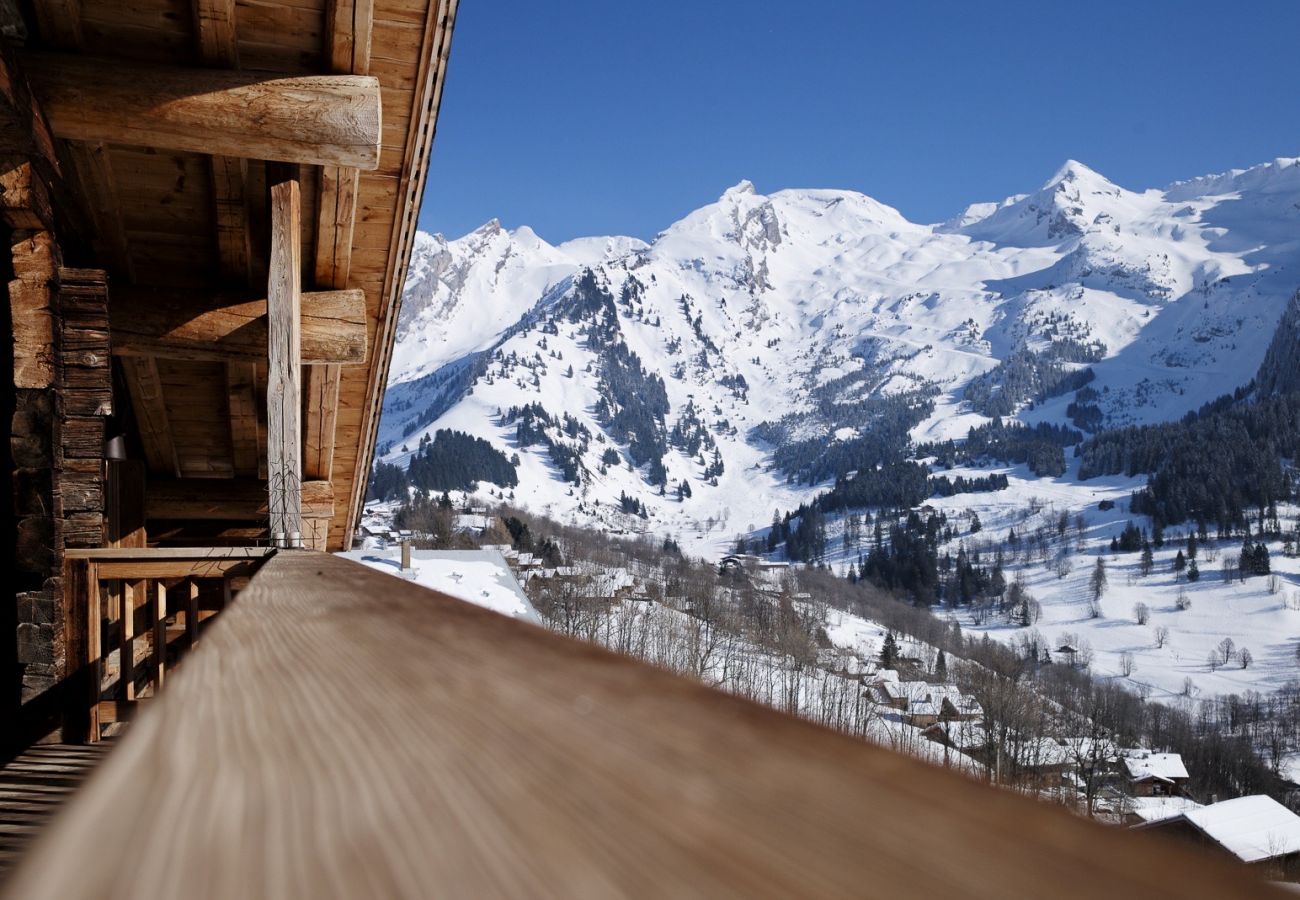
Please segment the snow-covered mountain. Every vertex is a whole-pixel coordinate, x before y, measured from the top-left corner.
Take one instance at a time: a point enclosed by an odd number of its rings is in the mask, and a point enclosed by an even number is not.
[[[996,415],[1069,425],[1076,388],[1086,383],[1096,394],[1083,428],[1173,419],[1247,382],[1258,372],[1300,278],[1300,159],[1279,161],[1141,192],[1121,188],[1079,162],[1068,162],[1038,190],[997,203],[978,203],[943,225],[918,225],[866,195],[837,190],[787,190],[764,196],[744,181],[646,243],[629,238],[591,238],[551,246],[526,227],[509,232],[494,221],[456,241],[421,234],[408,278],[380,437],[387,461],[405,464],[424,436],[448,427],[480,437],[519,461],[517,488],[479,487],[555,518],[613,529],[672,534],[702,549],[764,527],[775,509],[792,509],[851,466],[872,458],[872,441],[954,439]],[[1294,344],[1281,343],[1271,356],[1290,360]]]

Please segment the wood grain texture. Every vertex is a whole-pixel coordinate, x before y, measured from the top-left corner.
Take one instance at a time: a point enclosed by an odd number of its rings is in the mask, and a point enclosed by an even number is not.
[[[304,452],[303,461],[304,477],[311,479],[321,479],[329,481],[332,477],[339,394],[340,368],[335,365],[306,366],[306,381],[304,389]]]
[[[155,474],[178,476],[182,473],[168,418],[161,380],[155,359],[148,357],[130,357],[123,360],[122,368],[149,470]]]
[[[141,714],[104,767],[17,874],[9,898],[261,897],[722,897],[1185,898],[1239,898],[1275,896],[1244,871],[1175,846],[1093,823],[910,759],[331,556],[282,550],[264,565],[172,680],[162,700]]]
[[[236,0],[193,0],[194,29],[200,58],[209,66],[224,68],[238,68],[239,60],[236,27]]]
[[[74,140],[97,141],[235,157],[373,169],[378,163],[382,129],[378,80],[363,75],[276,77],[254,72],[183,68],[56,53],[27,53],[23,59],[35,92],[56,136]]]
[[[247,362],[231,362],[226,367],[226,380],[228,415],[230,424],[233,468],[236,477],[256,477],[259,473],[259,455],[260,451],[259,432],[263,431],[258,412],[256,392],[257,378],[255,365]]]
[[[151,356],[174,359],[254,362],[267,359],[268,324],[267,301],[214,292],[159,290],[126,287],[115,291],[109,310],[115,356]],[[366,362],[367,350],[365,295],[360,289],[300,293],[299,309],[300,355],[304,363],[357,365]]]
[[[271,182],[272,225],[270,276],[267,301],[268,329],[267,445],[268,449],[269,526],[272,539],[282,546],[296,546],[302,535],[301,488],[302,481],[301,376],[301,208],[300,185],[295,173],[290,177],[279,177]]]
[[[385,258],[374,358],[363,393],[355,402],[361,409],[360,440],[351,459],[354,475],[350,483],[350,499],[342,520],[335,523],[332,546],[350,547],[353,530],[359,522],[378,433],[379,420],[405,280],[418,223],[418,216],[447,70],[459,0],[430,0],[424,14],[413,82],[417,87],[408,115],[388,252]],[[385,44],[385,53],[402,55]]]
[[[145,513],[147,519],[192,519],[214,521],[234,521],[265,520],[269,515],[267,482],[254,479],[223,479],[215,478],[169,479],[156,478],[150,480],[145,490]],[[312,517],[332,516],[334,511],[334,494],[330,482],[320,480],[308,480],[302,483],[299,494],[301,514]]]
[[[107,146],[98,142],[86,143],[73,141],[64,143],[64,153],[75,173],[81,199],[86,208],[95,233],[95,246],[99,256],[109,270],[129,280],[135,279],[126,233],[123,222],[117,184]]]

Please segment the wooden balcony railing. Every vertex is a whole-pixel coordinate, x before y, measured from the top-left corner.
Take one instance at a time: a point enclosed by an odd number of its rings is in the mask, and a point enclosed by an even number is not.
[[[305,551],[279,551],[263,565],[153,704],[138,717],[106,762],[18,871],[7,896],[14,898],[448,897],[711,897],[1214,898],[1218,900],[1275,895],[1246,871],[1153,838],[1119,831],[698,685],[634,661],[464,603],[336,557]],[[168,577],[154,570],[109,568],[106,559],[94,578]]]
[[[70,549],[65,554],[64,579],[74,617],[69,629],[68,651],[82,674],[84,704],[72,703],[69,713],[80,720],[68,727],[68,733],[81,733],[88,742],[99,741],[111,726],[130,718],[140,700],[154,698],[164,683],[168,670],[198,643],[200,633],[273,551],[260,548],[183,548],[173,549]]]

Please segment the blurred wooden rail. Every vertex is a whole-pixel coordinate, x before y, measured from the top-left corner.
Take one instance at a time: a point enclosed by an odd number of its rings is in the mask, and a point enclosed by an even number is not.
[[[6,896],[14,898],[293,897],[719,897],[1241,898],[1273,895],[1244,871],[1143,836],[1112,830],[828,731],[334,557],[282,550],[267,561],[108,760],[20,869]]]

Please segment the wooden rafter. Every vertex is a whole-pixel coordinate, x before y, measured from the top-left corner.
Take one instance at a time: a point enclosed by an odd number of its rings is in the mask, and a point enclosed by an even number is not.
[[[247,160],[228,156],[213,156],[210,161],[210,168],[218,260],[222,280],[242,285],[252,283],[249,229],[249,201],[247,189]],[[215,68],[235,69],[239,67],[235,0],[193,0],[193,11],[195,40],[200,58],[204,65]]]
[[[164,399],[161,380],[155,360],[150,357],[127,357],[122,359],[122,366],[149,469],[156,474],[180,476],[180,463],[171,431]]]
[[[262,73],[186,68],[54,53],[29,53],[25,58],[29,79],[56,136],[68,139],[105,142],[258,159],[373,169],[378,165],[381,136],[380,92],[377,78],[353,75],[272,77]]]
[[[234,472],[237,477],[253,477],[259,473],[260,424],[256,398],[256,369],[254,364],[245,362],[231,362],[226,367],[226,383]]]
[[[38,29],[44,41],[49,45],[69,49],[82,47],[83,42],[81,4],[80,0],[37,0],[34,5]]]
[[[153,356],[173,359],[258,361],[267,359],[268,301],[240,299],[226,294],[125,287],[115,293],[110,313],[114,339],[113,352],[120,356]],[[365,300],[362,289],[302,293],[303,312],[299,317],[301,360],[314,364],[361,364],[367,358]]]
[[[304,456],[303,460],[304,476],[310,478],[330,479],[332,475],[340,378],[340,368],[336,365],[314,365],[306,367],[306,381],[304,389]]]
[[[228,156],[213,156],[210,163],[217,255],[222,281],[245,286],[253,281],[251,269],[253,256],[250,245],[249,222],[249,199],[247,189],[247,160]]]
[[[108,148],[102,142],[64,142],[63,148],[77,179],[79,191],[95,232],[97,247],[104,262],[109,270],[130,280],[135,280],[117,187]]]
[[[235,522],[265,520],[269,514],[267,483],[257,479],[229,479],[184,478],[180,479],[152,479],[147,483],[145,505],[147,520],[180,519]],[[308,480],[302,483],[300,494],[302,516],[309,518],[327,518],[334,513],[334,497],[331,483],[324,480]]]
[[[193,0],[193,11],[199,55],[205,65],[223,68],[237,68],[239,64],[235,13],[236,5],[235,0]]]
[[[392,229],[387,266],[384,277],[378,338],[362,411],[362,435],[350,499],[343,524],[342,546],[350,546],[353,529],[359,521],[366,493],[367,475],[373,460],[401,298],[417,225],[418,212],[428,169],[429,153],[437,122],[459,0],[431,0],[425,19],[417,83],[422,101],[415,106],[409,121],[401,174],[396,193],[399,218]]]

